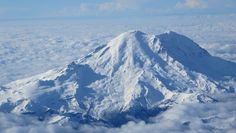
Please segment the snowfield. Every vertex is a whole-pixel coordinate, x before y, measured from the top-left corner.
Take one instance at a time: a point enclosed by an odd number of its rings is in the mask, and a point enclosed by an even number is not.
[[[64,22],[56,26],[50,22],[34,24],[27,24],[1,23],[1,29],[0,34],[5,37],[0,39],[0,71],[2,75],[0,79],[0,132],[132,132],[207,132],[236,132],[236,109],[234,105],[236,98],[235,94],[236,88],[236,53],[232,49],[236,48],[235,31],[236,26],[233,22],[236,17],[232,15],[232,21],[223,19],[223,16],[187,17],[180,21],[165,23],[160,20],[159,22],[126,23],[120,27],[119,22],[95,24]],[[183,20],[196,18],[196,22]],[[168,17],[169,20],[175,20],[179,17]],[[183,26],[181,21],[189,22]],[[166,31],[169,29],[177,31],[178,32]],[[130,29],[138,29],[142,30],[127,30]]]

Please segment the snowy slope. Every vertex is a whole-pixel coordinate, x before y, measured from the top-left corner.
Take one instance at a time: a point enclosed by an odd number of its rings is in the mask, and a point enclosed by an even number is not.
[[[146,34],[140,31],[128,31],[111,40],[108,44],[98,47],[95,51],[83,58],[71,63],[64,68],[55,69],[39,75],[24,79],[15,81],[1,87],[0,94],[0,111],[36,116],[41,120],[47,119],[52,123],[62,122],[63,123],[69,121],[83,123],[100,122],[114,126],[118,126],[130,120],[139,119],[144,120],[165,110],[177,103],[210,102],[217,102],[213,94],[225,92],[234,92],[236,88],[236,64],[212,56],[205,50],[200,47],[194,42],[188,38],[173,32],[168,32],[157,36]]]

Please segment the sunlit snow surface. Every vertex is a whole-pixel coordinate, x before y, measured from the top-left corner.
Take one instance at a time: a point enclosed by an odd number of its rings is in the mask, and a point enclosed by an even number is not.
[[[105,44],[111,39],[123,32],[128,30],[135,29],[141,30],[148,33],[158,34],[168,30],[172,30],[187,36],[194,40],[201,46],[206,49],[212,54],[228,60],[236,62],[236,32],[235,15],[225,17],[221,16],[173,17],[161,17],[156,19],[144,21],[135,21],[131,22],[127,21],[99,22],[95,24],[90,22],[72,21],[67,21],[59,22],[55,21],[29,22],[22,21],[18,22],[4,22],[0,23],[0,86],[15,80],[27,77],[44,72],[52,68],[63,66],[77,59],[86,55],[97,47]],[[46,123],[38,121],[33,118],[29,118],[8,114],[0,113],[0,132],[61,132],[67,132],[65,131],[75,132],[79,131],[84,132],[156,132],[166,132],[170,131],[181,132],[214,132],[235,132],[236,128],[236,108],[235,106],[236,100],[236,95],[227,96],[222,95],[219,103],[184,105],[177,105],[169,110],[158,116],[150,119],[150,123],[146,125],[143,121],[131,122],[119,128],[109,128],[101,126],[96,126],[92,127],[87,125],[82,125],[76,131],[69,126],[64,127],[57,125],[48,125],[44,128]]]

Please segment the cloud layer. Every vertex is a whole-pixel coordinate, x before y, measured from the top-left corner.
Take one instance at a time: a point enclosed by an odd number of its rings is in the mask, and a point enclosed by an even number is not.
[[[190,133],[203,132],[221,132],[234,133],[236,130],[236,107],[234,106],[236,103],[236,94],[228,95],[220,96],[220,102],[218,103],[198,104],[200,103],[195,104],[177,105],[168,110],[159,116],[149,119],[150,123],[149,124],[142,121],[136,122],[130,122],[126,124],[119,128],[111,128],[99,126],[80,125],[78,129],[74,129],[69,126],[60,126],[56,124],[53,125],[38,121],[32,118],[10,114],[6,114],[0,113],[0,132],[5,133],[23,133],[21,132],[38,133],[44,132],[48,133],[79,132],[84,132],[105,133],[103,132],[112,133],[137,133],[150,132],[148,133],[157,132],[175,132],[179,133],[186,132]]]

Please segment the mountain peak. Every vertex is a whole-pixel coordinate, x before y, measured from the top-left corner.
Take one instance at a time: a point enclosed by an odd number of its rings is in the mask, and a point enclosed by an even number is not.
[[[223,60],[216,57],[211,56],[207,51],[199,46],[199,45],[189,38],[185,36],[172,31],[167,32],[159,35],[155,35],[147,34],[141,31],[135,30],[130,30],[119,35],[112,40],[103,48],[98,53],[99,55],[96,60],[103,62],[105,61],[109,66],[110,69],[105,70],[112,70],[109,72],[113,72],[125,64],[130,67],[139,66],[142,68],[146,63],[157,64],[165,66],[167,61],[166,57],[170,57],[169,59],[176,61],[184,66],[190,70],[198,72],[208,76],[211,78],[219,80],[227,76],[235,76],[236,74],[234,70],[235,63],[228,62]],[[230,68],[223,71],[221,69],[225,67]],[[219,64],[216,66],[213,64]]]
[[[121,34],[130,35],[136,35],[147,34],[139,30],[129,30],[129,31],[121,33]]]
[[[133,38],[140,38],[142,36],[148,35],[147,34],[141,31],[137,30],[130,30],[126,32],[124,32],[122,33],[113,39],[114,40],[127,40]]]
[[[165,33],[157,36],[144,33],[140,31],[128,31],[111,40],[107,45],[98,48],[93,52],[78,62],[73,62],[62,69],[49,72],[25,79],[16,81],[9,84],[0,89],[0,94],[4,97],[0,97],[0,111],[25,114],[37,116],[41,118],[47,117],[60,116],[61,121],[86,122],[102,121],[115,126],[119,126],[132,118],[136,118],[144,120],[161,112],[176,103],[193,102],[210,102],[215,101],[209,96],[214,92],[228,91],[227,89],[235,90],[235,84],[225,86],[222,77],[227,76],[236,77],[235,71],[236,64],[228,62],[210,55],[203,49],[190,39],[174,32]]]
[[[164,34],[179,34],[173,31],[169,30],[163,33]]]

